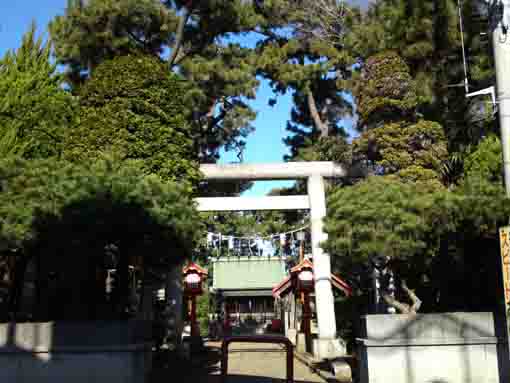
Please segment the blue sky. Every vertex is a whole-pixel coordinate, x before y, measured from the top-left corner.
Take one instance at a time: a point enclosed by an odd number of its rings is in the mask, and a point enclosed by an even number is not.
[[[18,47],[24,32],[28,30],[30,24],[34,19],[37,24],[39,32],[45,32],[48,22],[57,14],[62,14],[67,2],[66,0],[0,0],[0,55],[3,55],[9,49],[13,49]]]
[[[273,95],[268,83],[263,81],[257,94],[257,98],[249,103],[257,112],[257,117],[254,122],[255,132],[248,137],[246,149],[244,155],[244,162],[251,163],[282,162],[287,149],[282,140],[286,136],[285,127],[290,114],[292,103],[290,94],[278,97],[278,102],[274,107],[268,106],[268,101]],[[0,0],[0,56],[3,56],[8,49],[15,49],[19,46],[22,36],[33,20],[38,25],[38,32],[47,34],[46,27],[49,21],[57,14],[63,14],[67,0]],[[255,196],[265,195],[271,188],[292,185],[288,180],[281,182],[258,182],[244,195]],[[223,153],[221,163],[237,162],[237,156],[233,153]],[[251,36],[246,36],[244,41],[247,45],[251,45],[253,41]],[[361,0],[363,4],[367,0]]]

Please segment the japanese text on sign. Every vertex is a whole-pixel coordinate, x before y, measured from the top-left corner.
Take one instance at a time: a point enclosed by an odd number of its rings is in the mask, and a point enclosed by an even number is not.
[[[509,307],[508,306],[510,302],[510,227],[504,227],[500,229],[500,242],[501,252],[503,279],[504,287],[505,301],[507,312]]]

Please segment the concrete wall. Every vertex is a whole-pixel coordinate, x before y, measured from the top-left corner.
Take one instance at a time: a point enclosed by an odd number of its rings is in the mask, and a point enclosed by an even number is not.
[[[359,383],[500,383],[499,373],[496,332],[492,313],[444,313],[446,314],[396,315],[368,315],[362,319],[363,338],[358,339],[358,349],[360,358]]]
[[[151,367],[151,358],[150,329],[145,321],[115,322],[64,323],[53,322],[41,323],[12,323],[0,324],[0,382],[19,383],[65,383],[69,382],[76,383],[88,382],[101,383],[143,383]]]

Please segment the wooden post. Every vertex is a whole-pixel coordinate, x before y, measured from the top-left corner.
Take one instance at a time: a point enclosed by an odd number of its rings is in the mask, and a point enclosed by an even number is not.
[[[194,337],[199,336],[199,330],[196,317],[196,297],[197,296],[193,295],[190,297],[191,303],[191,325],[190,323],[191,336]]]
[[[310,300],[310,296],[308,292],[304,293],[303,316],[303,321],[302,325],[305,336],[306,351],[311,353],[311,315]]]
[[[221,382],[225,383],[227,378],[228,370],[228,348],[230,343],[255,343],[278,344],[283,344],[286,349],[286,365],[287,369],[286,374],[286,383],[294,383],[294,353],[293,346],[289,339],[283,336],[242,336],[230,337],[228,336],[223,338],[222,347],[222,353],[220,371],[221,369]]]

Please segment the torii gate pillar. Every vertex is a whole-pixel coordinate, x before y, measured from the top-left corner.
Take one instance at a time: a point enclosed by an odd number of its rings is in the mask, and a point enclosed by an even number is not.
[[[261,164],[201,165],[200,169],[207,180],[259,180],[306,179],[308,183],[308,196],[279,196],[254,198],[242,197],[223,197],[197,198],[198,211],[286,210],[309,209],[311,218],[312,253],[314,264],[316,309],[318,322],[318,339],[314,346],[314,354],[321,359],[332,359],[346,355],[345,342],[337,337],[333,293],[332,294],[330,256],[322,250],[320,244],[328,238],[323,229],[323,219],[326,215],[326,200],[324,182],[324,178],[345,177],[345,172],[342,167],[332,162],[289,162],[276,164]]]
[[[324,178],[320,176],[312,176],[308,178],[308,194],[310,202],[311,230],[312,253],[314,266],[315,288],[316,307],[319,333],[319,338],[314,353],[322,359],[331,359],[336,357],[345,355],[346,351],[345,346],[336,335],[336,323],[334,307],[334,299],[332,291],[331,278],[331,263],[329,254],[323,251],[320,244],[327,239],[327,235],[324,231],[323,226],[323,220],[326,215],[326,202],[324,182]]]

